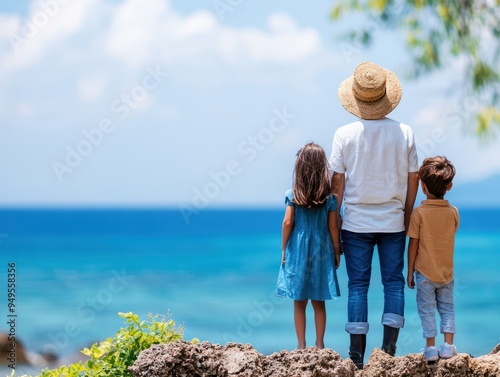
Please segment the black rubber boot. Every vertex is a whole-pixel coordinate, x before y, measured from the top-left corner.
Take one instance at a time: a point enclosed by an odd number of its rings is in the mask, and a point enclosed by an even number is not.
[[[363,369],[364,364],[363,362],[366,345],[366,334],[350,334],[350,338],[349,357],[354,363],[358,369]]]
[[[384,334],[383,338],[382,347],[381,347],[383,351],[392,356],[394,356],[396,352],[396,345],[399,333],[399,328],[389,327],[391,326],[384,325]]]

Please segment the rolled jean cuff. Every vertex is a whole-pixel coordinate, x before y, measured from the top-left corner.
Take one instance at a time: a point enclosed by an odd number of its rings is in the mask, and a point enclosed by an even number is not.
[[[369,330],[369,323],[367,322],[348,322],[345,326],[345,330],[350,334],[367,334]]]
[[[424,329],[423,334],[423,338],[426,339],[431,338],[435,338],[437,334],[437,331],[434,329]]]
[[[404,327],[404,317],[400,315],[393,313],[384,313],[382,317],[382,325],[384,325],[395,328],[400,328]]]
[[[455,334],[456,330],[455,329],[455,324],[453,323],[454,324],[445,325],[441,325],[440,330],[441,334],[448,333]]]

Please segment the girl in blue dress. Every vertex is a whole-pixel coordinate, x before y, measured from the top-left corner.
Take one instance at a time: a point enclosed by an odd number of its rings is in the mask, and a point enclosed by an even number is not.
[[[331,192],[331,178],[327,158],[322,147],[314,143],[308,143],[298,152],[294,172],[293,189],[286,192],[286,209],[282,227],[282,258],[276,290],[278,296],[294,299],[294,320],[299,349],[305,349],[306,307],[310,299],[314,310],[316,334],[316,347],[324,349],[324,336],[326,324],[325,301],[340,296],[336,272],[340,262],[340,237],[336,213],[337,203]]]

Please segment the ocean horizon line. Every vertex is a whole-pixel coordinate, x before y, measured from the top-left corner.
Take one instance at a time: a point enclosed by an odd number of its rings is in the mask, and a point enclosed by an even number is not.
[[[199,212],[206,211],[229,211],[233,210],[237,211],[244,210],[252,211],[273,210],[283,209],[284,205],[284,200],[283,204],[269,205],[255,205],[251,204],[245,205],[224,205],[199,208],[185,203],[181,203],[177,205],[102,205],[98,204],[86,205],[6,205],[0,205],[0,211],[15,210],[88,210],[92,211],[93,210],[142,210],[179,211],[187,207]],[[500,210],[500,204],[496,209]]]
[[[254,207],[250,208],[232,207],[225,208],[183,209],[169,207],[141,208],[137,207],[57,208],[10,208],[0,207],[0,234],[12,235],[71,234],[110,234],[165,235],[189,236],[213,234],[236,235],[269,234],[281,234],[281,226],[284,210],[284,205],[280,207]],[[460,216],[460,231],[477,231],[500,232],[500,208],[459,208]]]
[[[87,204],[37,204],[33,205],[23,204],[0,204],[0,211],[23,210],[58,210],[62,211],[69,210],[91,211],[108,210],[125,210],[132,211],[136,210],[141,211],[141,210],[152,211],[156,210],[161,211],[180,211],[187,208],[197,212],[214,211],[252,211],[275,210],[279,210],[284,208],[284,200],[283,203],[273,204],[226,204],[210,206],[200,208],[188,203],[182,202],[176,205],[172,204],[165,205],[155,204],[101,204],[97,203]],[[500,203],[492,205],[487,203],[470,204],[472,203],[460,204],[453,200],[451,204],[463,210],[477,210],[500,211]],[[419,206],[421,197],[415,203],[415,207]]]

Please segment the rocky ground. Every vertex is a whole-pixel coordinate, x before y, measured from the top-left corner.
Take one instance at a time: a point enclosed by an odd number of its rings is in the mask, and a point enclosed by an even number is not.
[[[185,377],[231,377],[235,376],[250,377],[327,377],[373,377],[377,376],[392,377],[412,376],[425,377],[455,377],[459,376],[476,377],[482,376],[487,377],[500,376],[500,343],[489,355],[473,358],[465,353],[447,360],[442,360],[429,366],[422,354],[411,354],[399,357],[392,357],[378,349],[374,349],[363,370],[357,370],[350,359],[342,359],[335,351],[328,349],[320,350],[312,347],[304,350],[284,351],[266,356],[259,353],[250,345],[229,343],[224,346],[208,343],[193,344],[183,341],[167,344],[155,345],[141,352],[137,360],[130,369],[134,377]]]

